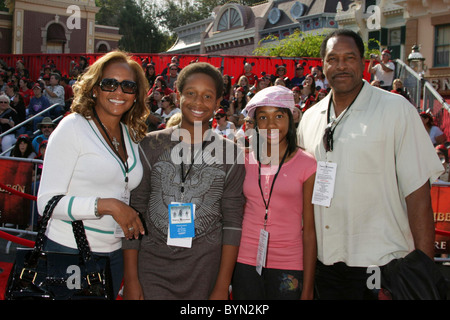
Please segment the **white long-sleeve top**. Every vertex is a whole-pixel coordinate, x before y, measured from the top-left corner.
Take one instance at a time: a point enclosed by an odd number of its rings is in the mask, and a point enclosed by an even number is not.
[[[37,199],[38,211],[42,215],[48,201],[55,195],[61,194],[65,195],[55,208],[47,228],[47,237],[60,244],[73,248],[77,248],[70,221],[83,220],[89,244],[93,252],[111,252],[121,248],[121,238],[117,238],[114,234],[116,223],[110,215],[99,218],[95,216],[95,201],[96,197],[105,198],[115,198],[121,200],[125,189],[125,168],[122,162],[115,154],[104,139],[94,122],[78,114],[70,114],[61,121],[50,137],[45,156],[42,176]],[[132,141],[127,127],[122,123],[125,143],[128,155],[127,163],[129,168],[128,179],[128,188],[131,192],[141,181],[143,172],[142,165],[139,158],[138,145]]]

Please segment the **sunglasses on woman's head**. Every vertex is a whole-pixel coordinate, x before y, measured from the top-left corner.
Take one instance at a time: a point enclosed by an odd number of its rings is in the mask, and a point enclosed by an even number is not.
[[[99,85],[102,91],[111,92],[112,92],[116,91],[119,86],[119,84],[121,88],[124,93],[129,94],[135,94],[137,91],[137,86],[136,82],[128,80],[125,80],[121,82],[113,78],[106,78],[102,80],[101,81]]]

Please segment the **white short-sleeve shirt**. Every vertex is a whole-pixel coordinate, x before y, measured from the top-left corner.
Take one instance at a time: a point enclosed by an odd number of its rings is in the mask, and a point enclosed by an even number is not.
[[[373,67],[375,70],[375,80],[382,81],[382,82],[381,86],[385,86],[392,85],[395,73],[395,66],[393,62],[389,61],[385,64],[390,70],[391,68],[392,72],[385,72],[382,67],[381,64],[378,64]]]
[[[318,259],[327,265],[342,261],[351,266],[383,265],[395,258],[401,258],[414,249],[413,240],[408,221],[405,197],[420,187],[429,179],[432,183],[441,173],[443,168],[432,145],[429,137],[415,108],[404,97],[373,87],[364,80],[364,85],[358,97],[338,125],[334,133],[334,148],[332,152],[325,152],[322,140],[327,121],[327,111],[331,94],[305,112],[298,129],[300,146],[315,156],[317,161],[331,161],[337,163],[337,170],[334,194],[330,207],[315,206],[315,218],[318,243]]]

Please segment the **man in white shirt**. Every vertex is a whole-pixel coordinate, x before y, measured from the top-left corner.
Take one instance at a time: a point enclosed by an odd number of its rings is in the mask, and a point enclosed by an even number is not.
[[[358,299],[375,298],[367,286],[368,273],[367,268],[372,265],[383,266],[393,260],[400,259],[417,248],[431,258],[434,254],[434,223],[430,195],[430,185],[441,173],[443,168],[415,108],[403,97],[372,86],[362,78],[364,67],[364,45],[360,37],[352,31],[340,29],[330,34],[322,43],[321,52],[324,73],[332,89],[327,96],[305,112],[298,128],[300,146],[315,156],[319,167],[335,168],[335,179],[330,179],[331,203],[327,206],[314,204],[318,251],[317,273],[316,282],[320,299]]]
[[[392,85],[395,73],[395,67],[394,63],[390,60],[391,56],[391,52],[387,49],[382,51],[381,60],[379,56],[373,57],[370,58],[368,69],[371,74],[374,74],[374,80],[380,81],[381,87],[382,88],[389,91],[392,89]],[[374,66],[373,64],[375,59],[379,62]]]
[[[51,105],[58,104],[59,106],[54,108],[51,112],[52,117],[54,118],[64,113],[65,101],[65,94],[64,87],[59,84],[61,77],[58,73],[52,73],[50,76],[49,85],[47,86],[43,83],[41,83],[41,86],[44,87],[43,94],[49,101]]]

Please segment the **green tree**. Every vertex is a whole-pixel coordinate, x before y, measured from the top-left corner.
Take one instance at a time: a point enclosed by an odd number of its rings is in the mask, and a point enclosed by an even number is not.
[[[315,35],[296,30],[294,33],[280,40],[278,36],[270,35],[260,40],[257,47],[253,52],[254,55],[264,56],[285,57],[307,57],[320,58],[320,47],[323,40],[326,36],[326,33],[323,33]],[[375,42],[380,48],[380,45],[378,41],[374,39],[370,39],[368,43],[364,43],[365,49],[365,58],[369,59],[371,54],[380,54],[379,49],[369,49],[369,44]]]
[[[271,35],[268,36],[259,41],[258,46],[253,52],[254,55],[265,56],[290,57],[320,57],[320,45],[325,37],[324,33],[315,35],[296,30],[294,33],[281,40],[277,36]]]
[[[155,21],[151,7],[146,6],[141,0],[137,2],[133,0],[125,0],[124,5],[118,17],[119,33],[123,35],[122,39],[119,42],[119,47],[124,50],[136,53],[156,53],[165,51],[168,47],[170,37],[162,32],[154,22]]]
[[[101,25],[114,26],[118,26],[118,18],[120,13],[124,8],[124,0],[95,0],[96,6],[100,8],[99,12],[96,15],[96,23]]]

